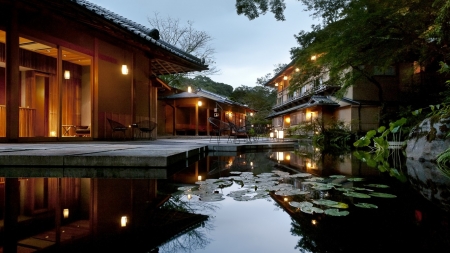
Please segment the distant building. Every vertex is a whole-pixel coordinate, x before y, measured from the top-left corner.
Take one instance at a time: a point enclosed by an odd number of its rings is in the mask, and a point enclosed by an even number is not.
[[[329,79],[327,75],[316,76],[300,89],[291,91],[290,87],[293,76],[300,71],[293,61],[263,85],[277,89],[277,103],[272,107],[272,112],[267,118],[272,120],[274,130],[285,130],[306,122],[316,122],[325,125],[333,121],[344,122],[352,132],[365,132],[379,127],[382,102],[379,100],[378,91],[375,85],[362,81],[350,87],[344,96],[339,99],[332,95],[341,87],[324,83]],[[360,66],[369,71],[373,71],[374,77],[380,84],[383,91],[383,103],[386,111],[398,110],[399,105],[408,105],[412,101],[425,101],[426,97],[437,93],[431,85],[425,86],[431,82],[438,83],[435,87],[439,88],[439,80],[435,73],[426,73],[423,68],[418,67],[415,63],[404,63],[382,70],[374,66]],[[430,92],[425,95],[419,92],[425,87]]]
[[[83,137],[83,139],[110,139],[112,134],[107,118],[117,121],[126,126],[142,120],[157,121],[157,88],[165,85],[156,76],[206,70],[207,66],[199,59],[161,40],[157,29],[150,29],[84,0],[16,0],[18,1],[0,1],[0,141],[5,142],[51,140],[61,140],[70,137]],[[83,126],[84,130],[77,132],[78,126]],[[132,136],[131,128],[126,134]]]
[[[228,120],[236,125],[241,126],[245,124],[247,117],[256,112],[247,106],[231,100],[225,97],[203,89],[199,89],[194,91],[188,92],[173,88],[173,89],[159,95],[160,99],[158,112],[159,112],[158,118],[162,119],[158,125],[160,134],[173,135],[210,135],[211,127],[208,121],[208,117],[214,117],[224,121]]]

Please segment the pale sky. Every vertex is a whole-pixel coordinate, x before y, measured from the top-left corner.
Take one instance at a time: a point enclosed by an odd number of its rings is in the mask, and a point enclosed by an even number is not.
[[[319,20],[313,20],[309,13],[304,12],[304,6],[296,0],[286,0],[285,21],[276,21],[273,14],[269,12],[265,15],[251,21],[245,16],[236,14],[235,0],[87,0],[146,27],[152,28],[148,22],[148,17],[153,18],[156,11],[161,18],[169,16],[174,19],[179,19],[181,24],[185,24],[189,21],[194,21],[194,29],[207,32],[213,39],[210,46],[215,49],[214,57],[220,73],[210,77],[213,81],[228,84],[235,88],[242,85],[255,87],[257,78],[264,76],[268,73],[273,73],[274,66],[280,63],[287,63],[291,61],[289,50],[297,45],[294,35],[303,30],[309,31],[312,24],[317,24]]]

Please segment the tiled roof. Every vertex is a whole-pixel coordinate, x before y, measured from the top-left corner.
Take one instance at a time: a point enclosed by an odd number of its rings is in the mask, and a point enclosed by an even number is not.
[[[327,96],[319,96],[315,95],[317,96],[312,96],[310,100],[307,102],[291,108],[278,112],[274,112],[270,114],[266,117],[267,119],[276,117],[280,115],[284,115],[288,113],[302,109],[305,109],[310,107],[319,106],[333,106],[338,108],[339,104]]]
[[[233,106],[245,107],[249,109],[255,111],[246,105],[245,105],[229,99],[225,97],[206,90],[200,88],[195,92],[190,93],[188,92],[182,92],[180,93],[167,96],[161,99],[172,99],[193,98],[204,98],[212,100],[223,104],[227,104]]]
[[[263,86],[270,86],[270,84],[274,83],[277,78],[287,70],[291,67],[294,66],[295,60],[293,60],[277,73],[275,73],[277,74],[265,83],[264,84]]]
[[[192,98],[196,98],[201,97],[195,93],[186,92],[182,92],[180,93],[174,94],[161,98],[162,99],[175,99]]]
[[[85,0],[69,0],[88,10],[121,27],[141,38],[142,38],[151,43],[167,50],[187,60],[199,65],[203,65],[207,69],[207,65],[204,64],[204,60],[202,60],[192,55],[187,53],[180,49],[166,42],[159,39],[159,32],[155,29],[151,29],[144,26],[119,15],[108,10],[102,7]]]

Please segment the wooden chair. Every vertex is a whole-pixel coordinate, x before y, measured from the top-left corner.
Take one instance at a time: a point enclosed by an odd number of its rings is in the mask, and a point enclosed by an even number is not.
[[[251,144],[251,139],[249,133],[250,126],[248,125],[239,127],[233,123],[229,121],[228,121],[231,131],[228,141],[230,141],[231,137],[234,136],[234,142],[239,141],[239,137],[245,137]]]
[[[77,136],[80,137],[89,137],[90,135],[90,126],[76,126],[76,130],[75,131]]]
[[[208,120],[212,127],[211,131],[210,132],[210,141],[212,140],[212,136],[217,136],[217,141],[220,141],[221,135],[222,137],[223,132],[228,131],[230,131],[230,128],[229,124],[225,122],[213,117],[209,117]]]
[[[118,122],[108,118],[107,119],[110,125],[112,131],[111,136],[112,139],[115,132],[119,132],[123,133],[123,138],[126,139],[126,130],[129,128],[124,125]]]
[[[149,134],[149,139],[153,139],[151,136],[153,130],[157,127],[157,123],[152,121],[146,120],[134,124],[135,126],[139,131],[138,138],[142,138],[143,134]]]

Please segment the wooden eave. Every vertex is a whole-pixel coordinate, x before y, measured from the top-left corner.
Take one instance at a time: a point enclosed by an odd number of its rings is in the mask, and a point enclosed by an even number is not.
[[[117,42],[127,47],[133,47],[146,52],[148,57],[151,59],[153,75],[162,75],[207,70],[206,66],[201,64],[197,64],[174,53],[169,50],[154,44],[145,38],[128,30],[121,26],[71,1],[62,1],[42,0],[38,1],[28,0],[17,1],[17,7],[19,10],[24,9],[32,12],[41,12],[37,15],[52,15],[88,26],[95,31],[96,36],[101,34],[115,39],[120,40]]]

